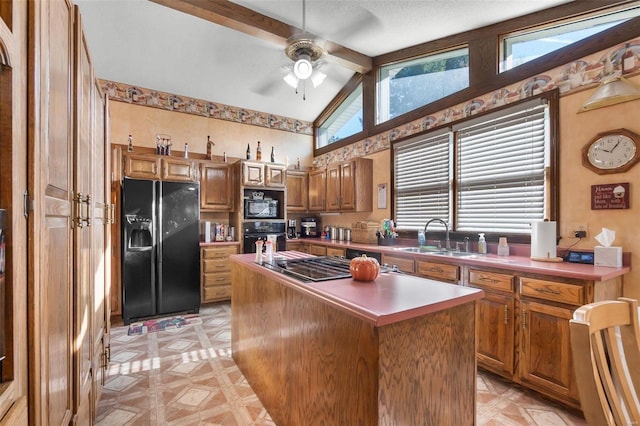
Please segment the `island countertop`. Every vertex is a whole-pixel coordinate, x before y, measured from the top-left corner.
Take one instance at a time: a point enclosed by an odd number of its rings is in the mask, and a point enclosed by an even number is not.
[[[381,273],[374,282],[362,282],[351,279],[339,279],[321,282],[307,283],[277,272],[255,263],[255,254],[240,254],[230,256],[231,261],[264,275],[278,280],[281,284],[311,296],[335,307],[377,327],[387,325],[437,312],[480,299],[484,294],[482,290],[450,284],[393,272]],[[289,258],[313,257],[314,256],[294,251],[285,251],[277,254]]]

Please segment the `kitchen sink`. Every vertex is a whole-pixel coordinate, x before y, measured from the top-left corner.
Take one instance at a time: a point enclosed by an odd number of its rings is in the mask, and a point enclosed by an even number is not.
[[[426,247],[400,247],[394,249],[397,251],[415,253],[421,253],[426,254],[447,256],[456,257],[475,257],[478,253],[464,252],[456,251],[440,250],[436,250],[430,249]]]

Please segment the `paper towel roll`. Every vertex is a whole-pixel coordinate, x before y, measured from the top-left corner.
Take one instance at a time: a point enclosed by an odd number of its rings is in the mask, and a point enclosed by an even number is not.
[[[531,235],[531,258],[540,258],[553,259],[557,257],[556,236],[556,222],[546,221],[548,222],[532,222]]]

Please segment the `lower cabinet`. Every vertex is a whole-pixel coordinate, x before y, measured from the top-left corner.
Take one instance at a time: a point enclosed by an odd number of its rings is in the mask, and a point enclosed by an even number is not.
[[[341,248],[327,247],[326,250],[326,256],[335,257],[345,257],[345,249]]]
[[[429,261],[417,261],[417,275],[426,278],[458,284],[460,277],[460,266],[451,264]]]
[[[201,302],[205,303],[224,300],[229,300],[231,296],[231,265],[229,261],[229,256],[238,252],[238,245],[221,245],[219,246],[209,246],[201,248]]]
[[[414,275],[416,272],[416,262],[412,259],[411,259],[384,254],[382,256],[382,263],[387,265],[391,267],[396,266],[399,271],[405,273]]]
[[[309,244],[308,253],[313,255],[320,256],[326,256],[327,254],[327,247],[323,245],[311,244]]]
[[[477,339],[478,343],[477,356],[478,366],[493,372],[569,406],[580,409],[580,405],[573,365],[569,331],[569,321],[578,307],[588,303],[615,298],[622,296],[622,277],[602,282],[573,279],[554,280],[550,277],[525,274],[513,271],[488,269],[465,266],[464,283],[485,290],[485,297],[476,304]]]
[[[578,408],[580,407],[579,398],[573,365],[569,329],[569,322],[575,310],[583,304],[595,301],[593,297],[585,298],[587,284],[584,285],[521,277],[520,282],[520,307],[521,325],[519,331],[519,371],[520,382],[538,391],[558,397],[565,402]]]
[[[485,297],[477,302],[476,308],[477,338],[477,360],[479,365],[491,371],[511,379],[514,372],[515,343],[514,339],[515,325],[515,308],[514,279],[513,275],[470,269],[469,274],[469,285],[485,291]]]
[[[308,245],[306,242],[300,241],[287,241],[286,244],[287,250],[294,251],[296,251],[304,253],[308,253]]]

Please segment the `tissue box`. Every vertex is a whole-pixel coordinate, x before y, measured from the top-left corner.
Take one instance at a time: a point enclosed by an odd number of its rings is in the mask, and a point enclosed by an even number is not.
[[[622,267],[622,248],[614,246],[610,247],[598,246],[594,246],[594,265],[597,266],[618,267]]]

